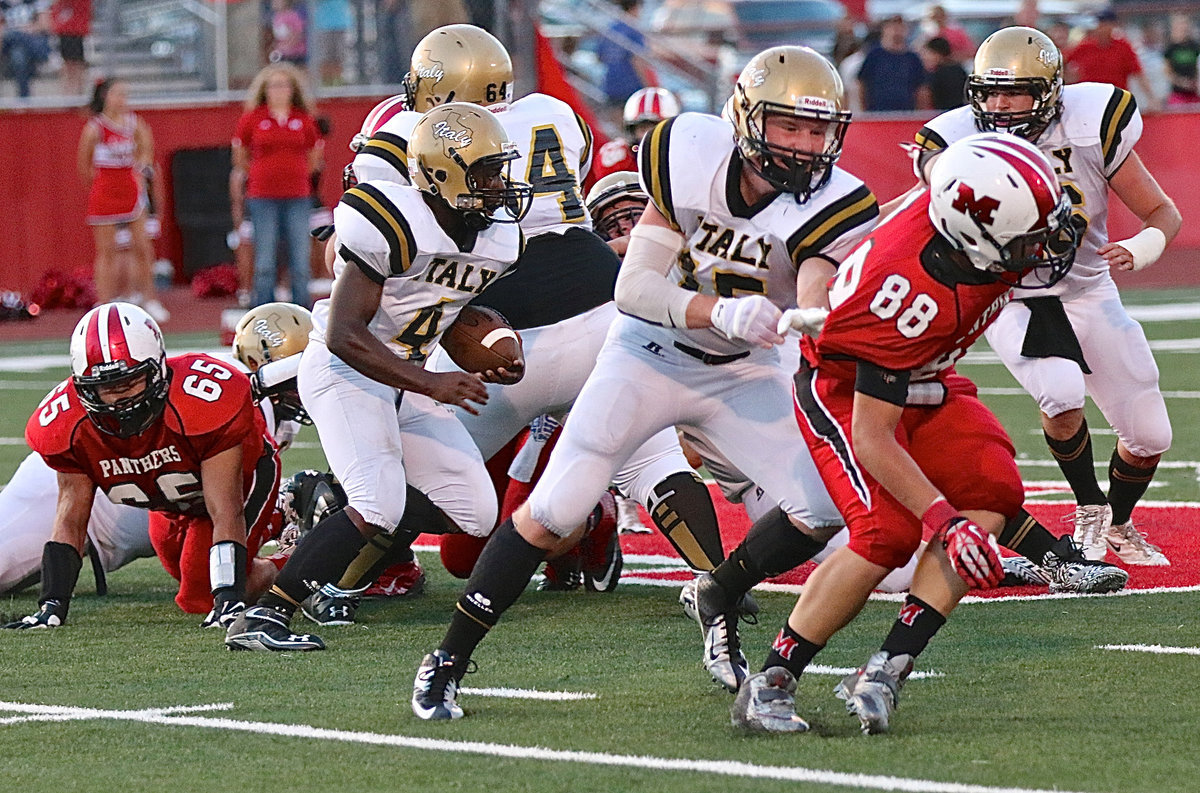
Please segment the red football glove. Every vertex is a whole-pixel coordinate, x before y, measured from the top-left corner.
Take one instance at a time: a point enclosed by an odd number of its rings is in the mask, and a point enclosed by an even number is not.
[[[955,571],[969,586],[976,588],[987,588],[997,586],[1004,576],[997,543],[993,536],[958,512],[943,499],[938,499],[927,510],[921,519],[924,524],[934,529],[936,539],[940,539]]]

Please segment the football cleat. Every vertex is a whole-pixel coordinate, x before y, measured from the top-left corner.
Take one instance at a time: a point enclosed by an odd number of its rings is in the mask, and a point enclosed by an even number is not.
[[[228,628],[224,644],[231,650],[278,651],[305,651],[322,650],[326,647],[320,638],[309,634],[295,634],[291,632],[288,617],[273,608],[262,606],[254,606],[242,612]]]
[[[695,606],[697,621],[700,625],[704,639],[703,665],[714,681],[731,692],[736,692],[749,673],[747,662],[741,650],[737,626],[740,609],[729,604],[726,593],[711,574],[705,573],[696,579],[695,594]]]
[[[375,581],[363,593],[363,597],[367,598],[386,597],[413,597],[419,595],[423,592],[426,581],[425,573],[415,556],[411,561],[398,563],[386,568]]]
[[[612,592],[617,587],[623,565],[623,556],[618,537],[617,512],[614,496],[609,492],[605,492],[587,522],[587,532],[580,543],[582,558],[581,570],[584,587],[590,592]]]
[[[644,524],[641,518],[636,501],[624,497],[617,493],[613,493],[617,507],[617,525],[619,534],[641,534],[652,533],[652,529]]]
[[[327,626],[341,626],[354,624],[356,611],[361,601],[361,596],[365,588],[350,590],[341,589],[332,584],[326,584],[302,602],[301,610],[305,617],[318,625]]]
[[[1045,555],[1040,569],[1049,577],[1049,587],[1052,592],[1065,592],[1098,594],[1119,591],[1128,583],[1129,573],[1119,567],[1102,560],[1088,560],[1070,535],[1063,535]]]
[[[65,623],[67,608],[59,600],[49,599],[40,605],[38,610],[33,614],[3,625],[3,628],[16,630],[43,629],[59,627]]]
[[[696,622],[700,621],[696,607],[696,589],[698,579],[694,578],[684,584],[680,591],[678,600],[687,618]],[[755,623],[760,607],[756,600],[748,591],[742,598],[739,607],[742,618],[751,623]]]
[[[845,677],[835,689],[835,695],[846,702],[847,711],[858,716],[862,732],[869,735],[887,732],[890,727],[890,718],[897,705],[899,692],[913,667],[913,657],[905,654],[890,657],[882,650],[872,655],[865,666]]]
[[[1130,521],[1124,524],[1110,526],[1104,536],[1107,545],[1121,560],[1130,565],[1151,566],[1170,566],[1170,561],[1160,548],[1148,542],[1144,533],[1138,531]]]
[[[583,583],[582,562],[583,556],[579,545],[557,557],[547,560],[543,571],[544,579],[538,586],[538,591],[571,591],[579,589]]]
[[[1076,507],[1073,519],[1075,529],[1072,537],[1087,559],[1095,561],[1103,560],[1107,552],[1106,534],[1111,522],[1111,508],[1106,504],[1101,505],[1081,505]]]
[[[456,703],[456,698],[460,676],[456,670],[456,659],[441,649],[425,656],[418,670],[414,681],[411,705],[415,715],[424,720],[449,720],[462,718],[464,714],[462,708]]]
[[[1048,586],[1051,582],[1051,577],[1044,569],[1022,556],[1001,556],[1001,564],[1005,574],[1004,578],[998,586],[1002,587],[1025,586],[1029,585],[1038,586]]]
[[[732,725],[751,731],[768,732],[803,732],[809,730],[809,725],[795,713],[794,695],[796,688],[796,681],[791,672],[782,667],[772,667],[764,671],[751,675],[744,680],[730,709]]]

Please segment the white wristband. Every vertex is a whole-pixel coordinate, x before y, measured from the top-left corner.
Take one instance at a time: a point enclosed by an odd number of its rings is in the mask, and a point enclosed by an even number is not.
[[[1156,262],[1165,249],[1166,241],[1164,233],[1160,229],[1151,226],[1144,229],[1132,237],[1115,243],[1124,248],[1130,253],[1133,259],[1133,271],[1139,271]]]
[[[235,543],[230,541],[221,541],[210,547],[210,584],[213,591],[234,586],[237,580]]]

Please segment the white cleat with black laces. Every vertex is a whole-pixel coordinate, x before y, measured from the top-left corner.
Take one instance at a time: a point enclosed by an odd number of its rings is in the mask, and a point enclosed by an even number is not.
[[[411,704],[414,715],[424,720],[452,720],[462,718],[464,713],[456,701],[460,675],[457,671],[455,658],[441,649],[425,655],[414,680]]]
[[[1170,566],[1170,561],[1158,546],[1151,544],[1144,533],[1138,531],[1131,521],[1124,524],[1110,526],[1104,537],[1108,547],[1126,564],[1144,566]]]
[[[1050,592],[1061,592],[1099,594],[1119,591],[1127,584],[1129,576],[1128,572],[1103,560],[1089,560],[1075,543],[1070,535],[1065,535],[1044,555],[1042,568],[1049,578]]]

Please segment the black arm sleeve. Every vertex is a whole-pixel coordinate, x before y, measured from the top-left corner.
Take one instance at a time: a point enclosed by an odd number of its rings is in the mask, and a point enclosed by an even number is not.
[[[857,363],[855,391],[903,407],[907,400],[910,372],[885,369],[860,359]]]

